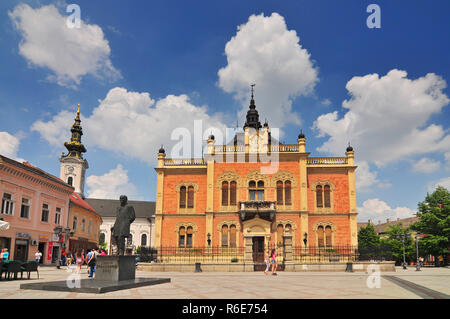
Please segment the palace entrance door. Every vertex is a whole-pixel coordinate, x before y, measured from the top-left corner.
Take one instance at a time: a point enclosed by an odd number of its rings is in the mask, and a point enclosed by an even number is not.
[[[252,237],[253,243],[253,261],[255,266],[254,269],[256,271],[263,270],[265,269],[264,252],[264,237],[262,236]]]

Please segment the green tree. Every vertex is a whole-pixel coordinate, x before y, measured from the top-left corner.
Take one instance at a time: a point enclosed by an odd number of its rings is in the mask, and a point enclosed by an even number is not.
[[[378,247],[380,243],[380,238],[376,232],[375,229],[372,224],[368,224],[366,227],[361,227],[358,233],[358,246],[361,247]]]
[[[403,228],[401,223],[397,224],[388,226],[386,233],[389,236],[385,239],[381,240],[382,245],[386,245],[392,247],[392,256],[395,261],[399,263],[403,263],[403,242],[402,237],[409,231],[410,235],[405,237],[405,258],[406,262],[415,261],[416,257],[415,243],[411,235],[411,231],[407,228]]]
[[[427,193],[427,195],[424,201],[419,203],[417,217],[419,217],[419,221],[412,225],[411,228],[412,229],[427,236],[420,239],[420,246],[423,253],[433,255],[438,262],[439,256],[443,256],[446,263],[447,259],[447,255],[449,254],[450,240],[450,194],[448,190],[442,186],[438,186],[432,194]]]

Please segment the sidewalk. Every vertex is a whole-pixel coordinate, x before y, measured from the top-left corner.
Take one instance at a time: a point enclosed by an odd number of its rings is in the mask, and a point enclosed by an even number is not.
[[[137,272],[135,277],[157,278],[170,277],[172,282],[158,285],[118,291],[102,294],[89,294],[70,292],[23,290],[19,288],[21,283],[37,282],[36,274],[32,272],[31,280],[0,281],[0,299],[26,299],[30,298],[45,299],[71,299],[75,298],[116,299],[199,299],[266,299],[387,299],[422,299],[421,296],[385,278],[384,276],[394,276],[436,291],[440,293],[450,295],[450,269],[444,268],[426,268],[419,272],[412,268],[404,270],[399,267],[396,272],[381,273],[380,288],[369,288],[367,284],[369,275],[364,273],[308,272],[278,272],[278,276],[266,275],[262,272],[240,273],[181,273],[159,272]],[[40,281],[49,281],[66,280],[71,274],[61,267],[61,269],[42,267],[40,271]],[[87,268],[83,267],[81,274],[82,279],[87,278]]]

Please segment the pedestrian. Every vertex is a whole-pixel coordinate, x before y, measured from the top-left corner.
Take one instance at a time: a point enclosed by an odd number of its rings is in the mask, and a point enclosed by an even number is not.
[[[102,249],[100,255],[105,256],[103,255],[107,255],[104,249]]]
[[[93,275],[95,271],[96,257],[96,249],[93,249],[88,253],[87,258],[87,262],[89,269],[89,273],[88,277],[91,278],[93,278]]]
[[[267,275],[270,268],[270,263],[271,265],[269,252],[268,249],[265,253],[265,259],[266,267],[264,271],[265,275]]]
[[[80,273],[81,271],[81,267],[84,262],[84,257],[82,252],[78,249],[75,257],[76,259],[77,273]]]
[[[277,275],[276,270],[277,268],[276,255],[277,257],[275,249],[272,249],[271,255],[272,271],[272,275]]]
[[[71,251],[68,251],[66,257],[66,263],[67,267],[70,267],[72,263],[72,255]]]
[[[67,251],[66,253],[65,249],[63,249],[62,252],[61,256],[62,254],[61,260],[62,258],[62,266],[66,266],[66,259]]]
[[[3,248],[2,251],[1,258],[3,261],[7,261],[9,259],[9,255],[8,248]]]
[[[40,263],[40,259],[42,258],[42,254],[38,249],[37,252],[35,254],[35,259],[37,263]]]

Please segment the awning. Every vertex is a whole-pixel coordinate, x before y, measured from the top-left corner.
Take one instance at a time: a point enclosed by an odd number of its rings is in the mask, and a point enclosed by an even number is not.
[[[0,230],[5,230],[9,229],[10,225],[10,223],[5,221],[0,220]]]

